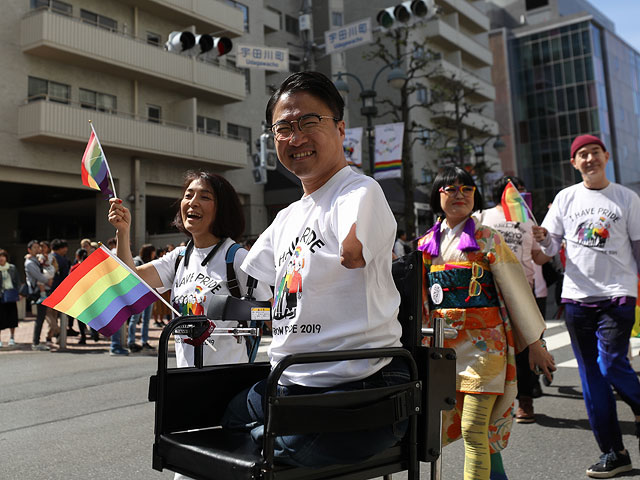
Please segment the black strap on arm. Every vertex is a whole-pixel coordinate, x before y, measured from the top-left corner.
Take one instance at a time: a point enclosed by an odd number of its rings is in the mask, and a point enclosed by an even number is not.
[[[234,267],[234,263],[235,255],[238,249],[242,247],[239,243],[233,243],[228,249],[225,257],[226,267],[227,287],[231,295],[236,298],[241,298],[241,292],[239,288],[239,284],[237,278]]]

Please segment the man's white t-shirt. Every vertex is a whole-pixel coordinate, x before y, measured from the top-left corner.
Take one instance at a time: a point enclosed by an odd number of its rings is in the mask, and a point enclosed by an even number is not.
[[[640,240],[640,199],[636,193],[621,185],[612,182],[602,190],[589,190],[581,183],[564,189],[558,193],[542,224],[551,234],[566,238],[566,265],[562,293],[562,297],[579,301],[584,299],[629,296],[636,297],[638,292],[637,267],[631,246],[631,241]]]
[[[506,221],[503,211],[495,207],[482,211],[479,217],[481,223],[497,230],[501,233],[508,245],[520,262],[530,285],[533,286],[534,282],[534,275],[532,253],[535,250],[540,250],[540,247],[533,237],[532,230],[532,221],[523,222]]]
[[[375,181],[344,167],[319,189],[282,210],[253,246],[242,266],[243,270],[260,281],[275,285],[272,330],[274,338],[268,352],[273,366],[285,355],[295,353],[400,346],[401,327],[397,319],[400,298],[391,274],[392,249],[396,230],[396,222],[380,187]],[[280,383],[318,387],[331,386],[368,377],[390,362],[389,358],[293,366],[285,370]],[[356,236],[363,246],[365,268],[347,269],[340,264],[340,246],[355,222]]]
[[[164,287],[171,290],[171,305],[183,315],[206,315],[210,300],[214,294],[228,295],[225,257],[228,249],[235,242],[231,239],[226,239],[215,254],[204,267],[201,263],[215,246],[201,249],[193,247],[187,267],[183,258],[180,262],[176,272],[175,265],[178,255],[184,255],[185,247],[180,247],[151,262],[158,272]],[[203,361],[205,365],[248,362],[245,341],[238,342],[234,336],[217,336],[213,334],[207,342],[212,344],[216,351],[205,344],[203,348]],[[194,347],[183,342],[181,336],[175,334],[177,367],[194,366]],[[241,293],[246,294],[247,275],[239,268],[248,253],[243,247],[235,253],[234,266]],[[260,282],[253,295],[259,300],[268,300],[272,296],[267,284]],[[215,320],[216,327],[237,327],[237,321],[223,321]]]

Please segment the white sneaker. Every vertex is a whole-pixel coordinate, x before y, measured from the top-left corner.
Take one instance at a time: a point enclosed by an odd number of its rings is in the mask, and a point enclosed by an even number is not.
[[[0,341],[0,348],[4,347],[3,346],[2,341]]]
[[[15,346],[15,342],[14,338],[10,338],[8,345],[11,346]]]

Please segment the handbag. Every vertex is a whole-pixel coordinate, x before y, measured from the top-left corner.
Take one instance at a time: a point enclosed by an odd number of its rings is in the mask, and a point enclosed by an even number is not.
[[[15,287],[10,289],[5,289],[2,293],[1,303],[14,303],[18,301],[19,300],[19,296],[18,291]]]
[[[19,295],[24,297],[32,302],[38,300],[39,296],[40,296],[38,292],[32,293],[28,284],[29,283],[24,283],[26,284],[23,284],[18,292]]]

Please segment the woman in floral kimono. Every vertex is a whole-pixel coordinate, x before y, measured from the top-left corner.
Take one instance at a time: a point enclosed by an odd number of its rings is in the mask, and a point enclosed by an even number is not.
[[[500,455],[490,456],[506,447],[512,422],[512,407],[517,392],[515,353],[530,346],[530,367],[538,366],[548,377],[555,368],[553,358],[544,348],[540,340],[545,324],[520,264],[498,232],[477,222],[470,214],[482,208],[482,199],[470,174],[458,167],[448,167],[436,177],[431,195],[431,208],[439,217],[435,225],[420,239],[418,249],[423,252],[424,288],[424,301],[429,324],[435,318],[443,318],[446,326],[458,330],[457,339],[445,340],[445,347],[455,348],[457,358],[457,407],[443,415],[443,441],[446,445],[462,436],[465,447],[464,480],[483,480],[505,478]]]

